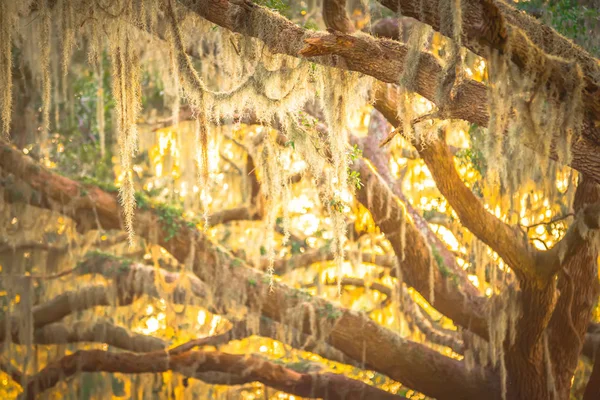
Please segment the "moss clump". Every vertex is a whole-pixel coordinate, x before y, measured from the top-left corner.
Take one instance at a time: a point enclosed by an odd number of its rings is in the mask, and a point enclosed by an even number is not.
[[[232,266],[235,267],[241,266],[245,263],[239,258],[234,258],[231,263]]]
[[[87,253],[85,259],[77,264],[77,269],[82,273],[88,273],[88,262],[98,260],[95,262],[102,262],[106,261],[111,262],[116,264],[116,268],[102,268],[100,273],[104,276],[110,276],[110,275],[123,273],[129,271],[132,264],[132,261],[123,257],[120,257],[113,254],[100,251],[96,250],[92,250]]]
[[[449,270],[439,252],[435,246],[432,246],[431,249],[432,254],[440,270],[441,271],[446,270],[449,274]]]
[[[439,271],[444,278],[450,278],[457,285],[459,281],[457,275],[452,272],[450,268],[446,265],[443,258],[440,254],[438,250],[435,246],[431,246],[431,252],[438,266]]]
[[[151,206],[151,200],[145,193],[141,192],[136,192],[135,195],[135,199],[137,207],[141,209],[149,209]]]
[[[268,8],[279,13],[284,14],[285,12],[289,7],[289,6],[286,1],[280,0],[254,0],[254,3]]]
[[[342,312],[334,307],[332,303],[327,303],[324,307],[318,310],[318,313],[320,317],[325,317],[329,320],[336,320],[342,316]]]
[[[159,204],[155,206],[157,212],[159,221],[161,221],[163,225],[163,230],[166,230],[166,234],[165,241],[167,242],[177,235],[182,226],[187,225],[183,218],[183,211],[181,208],[170,205],[164,204]]]
[[[32,173],[36,174],[40,172],[41,168],[39,165],[35,164],[30,164],[28,167],[28,171]]]
[[[111,193],[115,193],[119,190],[117,186],[112,182],[107,182],[98,180],[97,178],[86,176],[87,177],[83,177],[79,178],[79,182],[84,183],[82,184],[96,186],[105,191]]]

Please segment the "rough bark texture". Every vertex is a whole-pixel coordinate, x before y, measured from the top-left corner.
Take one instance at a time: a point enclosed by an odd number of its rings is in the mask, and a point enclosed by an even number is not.
[[[569,94],[567,81],[573,72],[570,60],[576,60],[582,68],[585,78],[585,88],[584,93],[586,113],[590,121],[592,137],[597,141],[600,137],[596,124],[600,119],[600,68],[596,60],[585,51],[543,24],[501,1],[487,0],[480,1],[468,0],[460,2],[463,16],[462,44],[475,53],[487,58],[491,49],[509,53],[512,62],[524,71],[532,72],[536,75],[549,74],[549,78],[565,95]],[[402,14],[417,19],[431,26],[436,30],[449,37],[453,37],[453,24],[447,21],[448,16],[441,15],[439,0],[416,1],[412,0],[381,0],[382,4],[394,11],[401,9]],[[561,60],[555,59],[542,63],[531,63],[536,59],[546,59],[545,53],[564,58]]]
[[[345,0],[323,0],[323,18],[327,27],[331,29],[346,33],[351,33],[355,31],[352,21],[348,18],[346,11],[346,4]]]
[[[598,250],[595,243],[586,242],[576,255],[565,264],[559,274],[558,287],[560,294],[553,314],[548,327],[548,342],[551,352],[552,365],[554,370],[557,391],[560,398],[567,398],[571,384],[571,378],[575,370],[595,302],[598,297],[598,275],[597,266]],[[573,210],[579,211],[587,204],[593,204],[600,201],[600,186],[584,176],[578,186]]]
[[[199,0],[179,0],[182,4],[200,16],[224,28],[260,39],[273,51],[294,56],[314,57],[313,61],[367,74],[387,83],[397,83],[408,51],[408,46],[387,39],[376,39],[363,35],[349,35],[338,32],[328,34],[306,30],[294,24],[285,18],[260,7],[253,7],[249,10],[224,0],[215,1]],[[588,108],[587,118],[583,122],[582,135],[573,140],[571,166],[595,180],[600,182],[600,132],[600,123],[596,123],[600,115],[600,111],[592,113],[591,108],[600,97],[600,92],[589,92],[593,98],[587,102]],[[454,89],[451,101],[444,101],[443,117],[466,120],[486,127],[489,118],[486,87],[481,83],[464,78]],[[438,83],[442,68],[433,55],[421,52],[419,59],[419,67],[414,83],[416,92],[435,103]],[[487,21],[479,4],[474,4],[473,19],[464,18],[463,26],[471,23],[477,27],[473,34],[481,33],[491,44],[499,41],[495,35],[496,30],[486,26]],[[422,17],[414,4],[415,17],[433,26],[439,28],[439,12],[436,1],[432,0],[431,7],[424,8]],[[586,62],[582,67],[585,73],[596,74],[600,68],[594,66],[595,60],[583,51],[570,45],[570,55]],[[555,39],[559,36],[553,31],[551,35],[546,33],[547,40],[562,44],[566,39]],[[524,143],[535,149],[537,143]],[[557,158],[555,151],[551,150],[550,157]],[[536,40],[544,40],[543,36],[535,36]],[[497,6],[491,6],[489,10],[498,10]],[[560,70],[557,76],[564,75]],[[491,0],[484,3],[494,4]],[[265,30],[267,25],[272,29]]]

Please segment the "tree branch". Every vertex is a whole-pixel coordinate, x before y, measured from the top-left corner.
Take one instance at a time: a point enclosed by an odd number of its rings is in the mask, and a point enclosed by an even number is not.
[[[457,332],[444,329],[434,324],[426,315],[419,305],[414,301],[404,286],[401,287],[402,305],[402,310],[425,336],[431,342],[435,344],[448,347],[458,354],[464,354],[464,342],[456,337]],[[392,288],[377,282],[367,284],[363,278],[344,277],[341,281],[341,286],[350,286],[361,287],[371,290],[375,290],[386,295],[386,302],[392,298]],[[324,282],[328,285],[338,285],[337,279]],[[306,286],[315,286],[313,284]]]
[[[160,210],[151,206],[138,208],[134,223],[135,233],[147,238],[154,238],[180,262],[185,262],[191,252],[195,251],[193,271],[202,281],[210,284],[209,297],[213,299],[213,305],[225,313],[235,305],[244,304],[253,313],[258,313],[323,340],[355,360],[364,361],[366,367],[387,375],[424,394],[442,399],[487,397],[490,393],[498,393],[498,378],[488,371],[483,374],[468,372],[463,362],[446,357],[423,345],[406,340],[371,320],[366,316],[337,306],[323,299],[313,297],[306,293],[275,282],[270,290],[269,279],[262,273],[248,266],[208,240],[197,228],[176,217],[171,221],[159,220]],[[26,180],[39,194],[42,199],[51,199],[55,203],[60,203],[62,213],[75,219],[79,230],[90,229],[100,223],[105,229],[119,229],[121,225],[119,204],[116,195],[107,193],[94,186],[87,186],[83,193],[83,185],[47,170],[11,146],[2,144],[0,166],[20,179]],[[469,326],[471,312],[445,310]],[[310,322],[316,312],[326,314],[317,330]],[[442,299],[446,292],[442,279],[438,279],[436,285]],[[428,260],[429,252],[421,248],[414,251],[416,258],[423,254]],[[462,304],[463,295],[457,292],[452,304]],[[161,232],[175,231],[175,235],[155,234]],[[39,202],[51,207],[49,201]],[[410,241],[406,252],[411,252]],[[422,290],[426,290],[426,285],[420,285]],[[439,310],[439,302],[434,303]]]
[[[548,325],[548,345],[552,349],[551,358],[558,389],[564,391],[558,396],[567,396],[571,385],[570,379],[573,375],[578,363],[579,356],[583,348],[585,354],[588,346],[584,343],[593,336],[593,324],[590,324],[595,302],[598,297],[599,286],[597,272],[597,263],[598,251],[595,240],[582,240],[577,252],[564,261],[559,273],[557,287],[560,293]],[[577,186],[573,208],[577,213],[585,209],[585,204],[600,202],[600,185],[582,175]],[[592,361],[595,350],[592,345]],[[586,335],[586,329],[590,330],[590,335]]]
[[[538,279],[536,271],[533,253],[520,233],[487,211],[479,200],[464,183],[458,174],[451,154],[445,142],[440,139],[428,141],[425,145],[415,142],[413,144],[426,164],[438,188],[457,214],[462,224],[481,240],[500,255],[516,272]],[[394,100],[381,92],[377,99],[375,106],[394,126],[401,126],[401,121],[397,116]]]
[[[136,352],[151,352],[166,349],[169,344],[158,338],[129,332],[124,328],[105,321],[90,324],[85,322],[78,322],[74,324],[52,323],[35,330],[34,335],[35,344],[54,344],[88,342],[104,343],[125,350]],[[170,354],[177,354],[203,346],[215,346],[235,340],[243,339],[255,335],[277,339],[283,331],[286,338],[288,338],[285,342],[293,348],[317,353],[330,360],[359,367],[360,364],[329,345],[315,341],[312,337],[263,317],[260,320],[257,331],[251,329],[246,321],[234,322],[231,328],[222,334],[196,339],[170,350]],[[19,343],[17,336],[13,342]]]
[[[405,245],[402,242],[399,221],[408,218],[398,200],[374,169],[365,162],[361,160],[354,169],[360,172],[361,179],[364,183],[364,187],[357,192],[357,199],[369,209],[376,223],[391,243],[400,259],[404,253],[405,260],[400,261],[402,277],[407,284],[413,287],[422,294],[436,309],[453,320],[455,324],[462,326],[485,338],[487,337],[487,324],[485,320],[485,300],[472,285],[460,286],[461,278],[454,278],[457,273],[442,261],[438,262],[420,230],[407,220],[406,223]],[[429,274],[433,267],[433,287],[434,299],[429,298],[431,291]]]
[[[600,357],[596,357],[594,361],[593,368],[584,392],[583,400],[592,400],[600,398]]]
[[[25,382],[26,378],[24,374],[18,369],[12,365],[12,364],[9,359],[5,361],[1,359],[0,360],[0,369],[9,375],[10,375],[11,379],[20,385],[24,382]]]
[[[487,337],[487,326],[482,317],[486,301],[467,278],[465,272],[457,266],[454,256],[446,250],[445,246],[429,228],[426,221],[411,207],[403,196],[399,199],[389,187],[394,187],[394,183],[384,182],[378,172],[368,166],[364,161],[360,161],[360,166],[352,168],[360,174],[363,184],[357,193],[357,199],[370,211],[373,218],[393,247],[402,272],[402,277],[409,285],[414,287],[438,310],[452,319],[457,324],[472,330],[483,338]],[[381,159],[377,138],[372,144],[368,140],[363,143],[365,152],[379,171],[385,172],[387,168]],[[434,258],[433,251],[442,256],[439,261]],[[406,216],[405,208],[410,212],[410,218]],[[351,137],[351,141],[358,143],[357,138]],[[430,270],[434,278],[430,281]],[[435,250],[430,250],[430,242]],[[406,206],[399,204],[401,199]],[[378,129],[382,134],[384,129]],[[435,300],[431,298],[433,292]],[[376,121],[375,117],[370,121]],[[405,228],[406,232],[401,231]]]
[[[337,58],[323,57],[313,58],[314,62],[335,66],[370,75],[384,82],[398,83],[398,71],[402,71],[408,50],[407,46],[388,39],[375,39],[366,35],[354,36],[336,32],[328,34],[303,29],[285,18],[258,6],[249,11],[240,8],[225,0],[209,1],[180,0],[180,3],[188,7],[191,11],[224,28],[262,40],[273,52],[296,56],[312,57],[319,56],[338,56]],[[487,106],[487,88],[481,83],[464,78],[454,89],[455,94],[450,101],[444,101],[444,116],[448,118],[463,119],[486,127],[489,117]],[[600,182],[600,160],[598,148],[600,141],[600,126],[590,116],[583,122],[582,137],[573,139],[571,166]],[[415,80],[415,91],[435,103],[439,77],[443,69],[432,54],[420,53],[419,66]],[[557,159],[556,151],[552,147],[550,157]],[[524,143],[535,149],[537,143]],[[432,8],[436,16],[438,8]],[[492,42],[497,40],[490,36]],[[264,29],[267,25],[271,29]]]
[[[303,253],[293,255],[288,259],[281,259],[275,260],[273,267],[276,274],[281,275],[295,268],[309,266],[314,263],[327,261],[331,261],[335,259],[335,255],[329,248],[322,248],[318,249],[311,249]],[[372,263],[385,268],[392,268],[394,265],[394,255],[385,255],[365,253],[358,253],[349,251],[345,253],[348,260],[353,260],[357,258],[364,263]],[[260,268],[265,271],[270,263],[267,258],[262,258]]]
[[[211,225],[225,224],[229,222],[235,221],[248,220],[260,220],[260,216],[257,212],[253,212],[251,207],[241,206],[243,207],[238,207],[215,212],[209,215],[209,221]]]
[[[139,354],[125,352],[115,353],[98,350],[80,350],[48,365],[37,374],[29,378],[27,385],[27,399],[33,400],[37,394],[36,387],[41,392],[50,389],[62,380],[79,372],[104,372],[133,374],[142,373],[157,373],[171,371],[194,377],[209,372],[220,372],[243,378],[248,382],[256,381],[285,392],[304,397],[320,397],[333,400],[370,398],[387,399],[400,399],[404,397],[389,393],[359,381],[348,378],[343,375],[325,372],[317,373],[304,373],[298,372],[255,355],[237,355],[218,352],[190,351],[177,354],[166,352],[158,352]]]
[[[546,251],[539,251],[535,253],[535,258],[538,274],[545,279],[549,279],[558,273],[565,263],[580,252],[586,245],[590,238],[591,231],[600,229],[600,203],[596,203],[587,206],[578,212],[575,220],[571,225],[563,238],[550,249]]]
[[[167,348],[167,343],[161,339],[131,332],[124,328],[113,324],[107,321],[100,321],[92,324],[85,322],[77,322],[73,324],[59,323],[55,323],[49,324],[38,329],[34,333],[34,343],[49,345],[85,342],[95,342],[104,343],[125,350],[136,352],[150,352],[162,350]]]
[[[327,28],[346,33],[353,33],[355,29],[352,21],[348,18],[346,10],[346,0],[324,0],[322,11],[324,21]]]
[[[100,285],[90,285],[77,290],[65,292],[45,303],[32,307],[33,326],[38,329],[58,321],[70,314],[98,306],[124,306],[132,304],[134,300],[144,294],[155,297],[160,297],[159,291],[156,285],[156,273],[166,284],[178,284],[172,294],[172,301],[176,303],[189,303],[194,301],[194,297],[198,299],[206,298],[209,289],[195,276],[185,276],[189,283],[189,289],[182,285],[183,275],[169,272],[100,253],[92,253],[72,271],[66,271],[79,275],[97,273],[114,280],[114,284],[110,286]],[[19,343],[18,324],[13,316],[10,322],[12,341]],[[0,342],[5,340],[7,320],[3,317],[0,321]]]
[[[509,55],[513,63],[525,73],[531,74],[538,79],[545,74],[549,81],[562,93],[570,93],[568,80],[573,76],[573,66],[570,60],[576,60],[582,67],[585,82],[584,101],[590,123],[593,125],[600,120],[600,67],[595,59],[585,51],[547,26],[517,10],[504,2],[492,0],[477,1],[469,0],[461,2],[462,24],[461,40],[464,47],[485,58],[489,58],[491,48]],[[412,17],[431,26],[437,31],[450,38],[454,37],[454,24],[445,22],[447,17],[441,15],[440,0],[425,0],[425,4],[412,0],[379,0],[383,5],[396,12],[400,6],[402,15]],[[592,127],[595,139],[599,139],[597,127]],[[551,54],[562,58],[551,58],[546,54]],[[421,12],[427,8],[427,13]]]

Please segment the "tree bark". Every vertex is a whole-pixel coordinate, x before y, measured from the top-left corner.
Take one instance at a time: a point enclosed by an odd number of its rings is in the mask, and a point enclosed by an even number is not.
[[[304,397],[316,397],[334,400],[349,400],[367,398],[387,400],[401,399],[405,397],[390,393],[340,374],[324,372],[318,373],[305,373],[296,371],[254,355],[237,355],[218,352],[190,351],[174,354],[164,351],[142,354],[109,352],[98,350],[80,350],[48,365],[37,374],[29,379],[25,391],[27,399],[34,400],[37,394],[51,388],[64,379],[81,372],[140,373],[157,373],[171,371],[194,377],[202,377],[202,373],[217,372],[233,375],[247,382],[261,382],[278,390]],[[235,383],[240,384],[240,379],[235,379]]]
[[[572,378],[582,349],[593,308],[599,292],[597,264],[598,251],[596,245],[587,240],[575,256],[568,261],[562,268],[558,281],[559,298],[548,327],[548,345],[551,350],[551,358],[558,395],[559,399],[568,399]],[[585,205],[600,202],[600,186],[587,177],[582,176],[576,192],[573,208],[576,212],[582,209]]]
[[[348,35],[337,32],[328,34],[306,30],[300,27],[283,17],[256,6],[249,10],[231,3],[227,0],[212,1],[204,0],[180,0],[181,4],[200,16],[224,28],[262,40],[274,52],[295,56],[313,57],[315,62],[359,72],[372,76],[384,82],[397,83],[408,52],[408,46],[390,40]],[[481,126],[487,126],[489,115],[487,105],[487,90],[484,84],[464,78],[454,89],[455,94],[450,101],[444,101],[444,118],[463,119]],[[574,138],[571,148],[572,156],[570,165],[600,183],[600,150],[600,125],[597,121],[600,117],[600,110],[592,115],[589,111],[583,123],[581,136]],[[432,54],[421,53],[419,57],[419,66],[415,82],[415,91],[435,103],[440,75],[443,69]],[[591,62],[587,62],[588,58],[596,62],[580,49],[573,49],[572,56],[587,63],[582,67],[587,74],[587,67],[599,69]],[[437,8],[426,8],[422,20],[428,23],[428,14],[434,20],[439,17]],[[590,94],[595,100],[588,102],[591,108],[600,96],[600,92]],[[558,159],[553,145],[549,156],[554,159]],[[480,18],[472,20],[474,24],[483,22],[483,27],[487,21]],[[494,30],[490,30],[487,34],[492,42],[496,41],[493,35]],[[482,11],[477,9],[480,5],[474,4],[476,14],[481,16]],[[537,143],[523,143],[535,149]],[[547,38],[555,38],[557,34],[553,33]]]

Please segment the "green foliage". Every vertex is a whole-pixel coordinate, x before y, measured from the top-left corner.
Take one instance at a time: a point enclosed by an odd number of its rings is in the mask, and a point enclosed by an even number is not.
[[[56,137],[56,146],[50,157],[58,163],[59,171],[67,176],[96,178],[102,181],[110,181],[114,180],[111,161],[112,155],[111,151],[112,143],[110,135],[106,135],[106,155],[102,158],[96,111],[99,89],[106,93],[110,93],[111,84],[110,63],[107,56],[103,55],[101,62],[104,66],[102,79],[102,88],[99,87],[97,76],[93,70],[88,68],[75,75],[71,85],[73,96],[72,101],[67,100],[59,105],[61,119],[59,120],[61,135]],[[113,122],[112,117],[115,104],[112,96],[104,95],[104,108],[105,132],[111,132],[113,128]]]
[[[163,230],[166,234],[165,241],[167,242],[174,238],[182,227],[183,223],[183,210],[178,207],[166,204],[157,204],[155,208],[157,212],[159,221],[163,224]]]
[[[529,1],[515,3],[518,8],[536,16],[541,16],[546,23],[563,35],[575,41],[586,48],[595,55],[600,55],[600,46],[596,43],[590,42],[591,38],[588,31],[589,27],[599,23],[600,15],[600,10],[586,7],[575,0],[533,0]]]
[[[149,196],[144,193],[140,192],[136,192],[135,195],[136,204],[138,208],[143,209],[147,209],[151,207],[151,201]]]
[[[485,177],[488,169],[488,164],[483,152],[484,148],[484,133],[482,129],[475,124],[471,124],[468,132],[470,141],[470,148],[459,150],[456,154],[456,159],[460,165],[471,167],[478,172],[481,177]],[[472,190],[481,197],[483,196],[483,189],[481,179],[477,179],[473,185]]]
[[[310,19],[304,23],[303,27],[308,30],[319,30],[319,26],[318,25],[314,20]]]
[[[341,317],[342,316],[342,312],[338,309],[334,307],[332,303],[327,303],[324,308],[318,309],[318,313],[320,317],[327,317],[327,319],[331,320],[335,320]]]
[[[87,185],[91,185],[96,186],[105,191],[110,193],[114,193],[118,192],[118,187],[111,181],[102,181],[95,177],[91,176],[85,176],[80,178],[79,177],[79,181]]]
[[[471,145],[468,149],[461,149],[456,155],[459,161],[470,163],[473,167],[481,176],[485,176],[487,169],[487,162],[482,152],[484,144],[484,134],[482,129],[475,124],[471,124],[468,132]]]
[[[352,170],[348,167],[348,183],[350,186],[359,190],[363,185],[360,179],[360,172]],[[347,152],[348,164],[351,164],[362,156],[362,150],[357,146],[359,145],[354,145],[351,150]]]
[[[323,365],[306,359],[302,359],[295,362],[285,363],[285,367],[286,367],[300,373],[306,373],[317,372],[323,369]]]
[[[358,159],[362,156],[362,150],[355,144],[348,153],[349,161],[352,162],[356,161]]]
[[[349,168],[348,175],[348,184],[352,187],[356,188],[357,190],[361,188],[363,185],[360,179],[360,174],[358,171],[350,170]]]
[[[301,110],[298,114],[299,118],[299,121],[301,125],[307,128],[315,128],[319,120],[302,111]],[[316,64],[312,63],[311,64],[311,70],[316,70]]]
[[[438,250],[435,245],[431,245],[431,252],[435,260],[439,270],[441,274],[444,278],[449,278],[456,284],[460,283],[459,282],[458,276],[451,271],[445,263],[443,258],[440,254]]]
[[[432,246],[431,249],[432,254],[443,276],[446,277],[450,272],[445,263],[436,246]]]
[[[291,241],[290,246],[291,247],[290,251],[292,255],[294,255],[301,254],[302,250],[304,247],[305,246],[301,243],[297,241]]]
[[[282,0],[254,0],[255,3],[268,8],[274,11],[276,11],[284,15],[287,10],[288,10],[289,6],[286,1]]]
[[[231,265],[235,267],[241,266],[245,263],[239,258],[234,258],[231,263]]]
[[[106,377],[102,374],[84,373],[81,378],[81,385],[80,389],[79,398],[83,400],[90,400],[97,397],[101,392],[105,390],[105,381]]]
[[[124,396],[126,395],[125,388],[125,382],[121,379],[113,375],[111,375],[111,380],[112,392],[113,396],[120,397]]]

